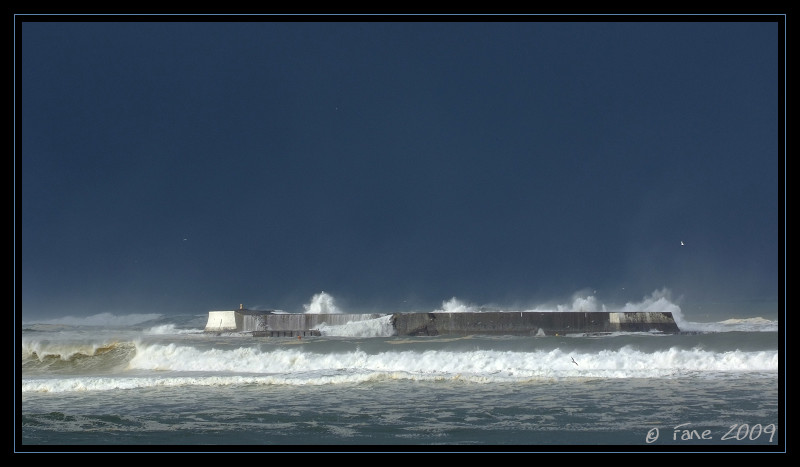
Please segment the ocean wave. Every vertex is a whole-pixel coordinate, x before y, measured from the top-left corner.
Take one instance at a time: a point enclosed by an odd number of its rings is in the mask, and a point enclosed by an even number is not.
[[[644,352],[627,346],[617,350],[602,350],[598,352],[573,352],[568,354],[560,349],[527,352],[490,350],[456,351],[435,350],[417,351],[410,350],[388,351],[371,354],[361,350],[335,353],[316,353],[294,348],[264,351],[251,347],[243,347],[227,350],[216,349],[202,350],[192,347],[171,345],[141,345],[129,363],[129,368],[138,370],[270,373],[290,374],[302,372],[347,369],[370,371],[399,371],[415,373],[446,373],[492,374],[499,371],[517,375],[533,376],[564,372],[596,375],[647,376],[650,371],[655,375],[685,371],[710,371],[727,372],[750,371],[778,371],[778,351],[739,351],[714,352],[697,348],[688,350],[675,348],[650,352]],[[571,357],[581,363],[572,364]]]
[[[683,322],[679,324],[680,331],[695,332],[775,332],[779,331],[778,322],[759,317],[754,318],[734,319],[727,319],[722,321],[705,323],[697,322]]]
[[[58,341],[54,342],[37,340],[23,340],[21,350],[21,356],[23,360],[35,359],[41,361],[54,358],[66,361],[79,357],[86,357],[101,356],[110,352],[120,346],[126,344],[115,341],[91,342],[72,342]],[[133,344],[130,341],[127,345],[132,348]]]
[[[364,354],[337,358],[339,363],[315,366],[311,370],[298,355],[286,355],[283,359],[285,371],[276,373],[224,374],[197,372],[179,375],[124,377],[85,377],[34,379],[23,380],[21,392],[74,392],[167,387],[195,386],[285,385],[290,386],[351,385],[399,380],[437,382],[459,382],[467,384],[485,384],[500,383],[531,384],[569,379],[574,380],[643,378],[677,378],[686,377],[717,378],[731,377],[740,372],[774,375],[777,368],[777,355],[769,352],[751,353],[729,353],[721,355],[699,355],[695,352],[670,351],[645,361],[641,359],[622,360],[611,358],[612,364],[600,362],[609,360],[609,355],[600,355],[594,358],[579,354],[573,358],[580,363],[576,366],[567,355],[557,353],[543,357],[543,363],[530,366],[509,366],[508,358],[496,360],[496,355],[488,355],[477,358],[467,356],[453,360],[442,361],[449,356],[432,353],[383,355],[372,358]],[[347,368],[339,365],[360,361],[360,365]]]

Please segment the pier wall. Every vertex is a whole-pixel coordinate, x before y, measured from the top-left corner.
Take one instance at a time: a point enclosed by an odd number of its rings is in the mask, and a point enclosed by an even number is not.
[[[680,331],[671,313],[667,312],[472,312],[452,313],[439,312],[435,313],[396,313],[391,315],[391,323],[396,335],[419,336],[485,334],[526,335],[561,335],[577,333],[640,332],[653,332],[676,333]],[[262,312],[248,310],[210,311],[206,331],[218,331],[257,332],[261,335],[274,336],[284,332],[299,332],[316,330],[321,326],[339,326],[354,322],[375,319],[387,316],[386,314],[314,314]]]
[[[242,325],[241,321],[242,317],[241,314],[238,314],[233,311],[209,311],[208,321],[205,330],[224,331],[236,331],[237,329],[241,329]],[[239,319],[239,323],[237,323],[237,316]]]
[[[657,331],[669,333],[680,332],[671,313],[649,312],[631,312],[623,313],[601,312],[478,312],[474,313],[400,313],[393,315],[393,324],[398,335],[486,334],[533,335],[563,335],[571,333],[644,332]]]
[[[379,318],[386,315],[380,314],[306,314],[293,313],[291,314],[271,314],[262,316],[262,327],[259,329],[246,329],[250,330],[290,331],[297,330],[307,330],[316,329],[323,325],[332,326],[339,326],[354,322]]]

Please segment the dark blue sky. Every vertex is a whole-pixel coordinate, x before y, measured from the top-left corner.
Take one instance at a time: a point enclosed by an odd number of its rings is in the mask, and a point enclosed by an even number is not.
[[[779,141],[782,60],[778,22],[696,21],[549,22],[548,17],[521,17],[514,23],[462,16],[458,22],[393,22],[391,16],[360,22],[287,22],[281,17],[245,22],[196,17],[198,22],[76,21],[66,15],[61,22],[22,21],[18,158],[21,223],[21,303],[24,318],[115,312],[199,313],[245,305],[298,311],[319,291],[331,293],[345,312],[432,310],[453,296],[473,304],[519,305],[562,300],[583,289],[592,289],[603,304],[637,301],[657,289],[670,289],[691,319],[692,309],[761,307],[778,312],[782,172],[785,160]]]

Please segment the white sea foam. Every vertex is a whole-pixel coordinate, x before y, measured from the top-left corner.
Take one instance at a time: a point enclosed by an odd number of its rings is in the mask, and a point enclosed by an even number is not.
[[[685,321],[678,327],[683,331],[706,332],[778,332],[778,322],[765,319],[761,317],[756,318],[736,319],[729,319],[717,322],[704,323]]]
[[[185,334],[192,334],[201,333],[205,330],[201,329],[181,329],[177,328],[175,324],[163,324],[165,325],[160,325],[149,328],[144,331],[145,334],[156,335],[162,335]]]
[[[335,302],[334,297],[323,291],[313,296],[309,304],[304,305],[305,313],[314,314],[324,314],[343,313],[336,305]]]
[[[434,313],[452,313],[475,312],[480,311],[474,306],[468,305],[459,300],[455,297],[452,298],[442,303],[442,308],[440,309],[433,310]]]
[[[487,350],[459,352],[429,350],[420,352],[413,351],[385,352],[370,354],[360,350],[340,353],[316,354],[294,349],[282,349],[265,352],[252,348],[199,350],[175,345],[147,345],[139,348],[128,368],[132,370],[154,370],[164,372],[164,376],[127,377],[123,376],[83,377],[55,379],[29,379],[23,382],[22,392],[53,392],[126,389],[155,386],[265,384],[298,385],[349,384],[381,379],[436,380],[459,380],[482,383],[570,378],[653,378],[720,375],[742,372],[778,372],[778,351],[745,352],[741,351],[711,352],[699,349],[685,350],[675,349],[646,353],[630,348],[589,353],[572,352],[568,354],[558,349],[528,353]]]
[[[274,373],[292,373],[325,370],[354,369],[366,371],[399,371],[417,373],[472,373],[491,374],[498,371],[527,376],[533,376],[565,371],[570,375],[577,372],[583,376],[609,377],[656,376],[685,371],[776,371],[778,367],[778,351],[742,351],[714,352],[700,349],[684,350],[675,348],[647,353],[627,347],[616,350],[605,350],[595,353],[570,353],[580,364],[576,367],[562,350],[523,352],[490,350],[454,351],[427,350],[423,352],[407,351],[392,351],[370,354],[360,350],[338,353],[312,353],[297,349],[277,349],[266,352],[250,347],[227,350],[212,349],[204,350],[172,344],[166,345],[140,345],[129,365],[131,369],[151,370]]]
[[[359,321],[352,321],[344,325],[340,325],[336,326],[324,324],[324,323],[317,328],[323,336],[350,337],[383,337],[395,335],[395,330],[391,323],[392,315],[386,315],[379,318]]]

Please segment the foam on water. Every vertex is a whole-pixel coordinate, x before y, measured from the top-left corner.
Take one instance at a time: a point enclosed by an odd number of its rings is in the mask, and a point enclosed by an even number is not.
[[[323,336],[350,337],[387,337],[395,334],[395,330],[391,323],[391,315],[387,315],[378,318],[359,321],[353,321],[343,325],[329,325],[324,323],[317,328]]]
[[[626,347],[616,351],[603,350],[597,353],[564,352],[559,349],[549,351],[521,352],[482,350],[466,352],[434,351],[394,351],[372,354],[359,350],[339,353],[317,354],[295,349],[279,349],[266,352],[253,348],[197,350],[193,348],[173,345],[147,345],[139,347],[128,365],[128,370],[163,372],[163,375],[141,375],[87,376],[60,379],[34,378],[23,381],[22,392],[54,392],[123,389],[159,386],[196,385],[281,384],[287,385],[355,384],[380,379],[403,379],[429,381],[456,379],[478,383],[505,382],[513,381],[522,382],[540,379],[608,378],[661,378],[717,375],[739,373],[776,373],[779,364],[777,351],[745,352],[741,351],[711,352],[699,349],[685,350],[675,349],[646,353]]]

